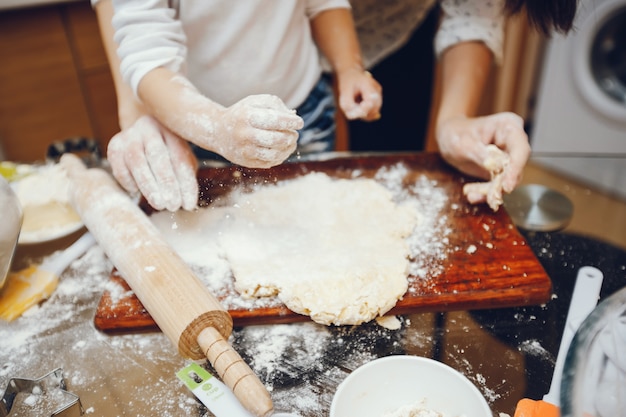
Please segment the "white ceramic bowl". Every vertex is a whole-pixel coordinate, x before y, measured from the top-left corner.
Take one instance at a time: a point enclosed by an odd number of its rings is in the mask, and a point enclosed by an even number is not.
[[[386,413],[397,411],[401,407],[415,404],[422,400],[424,408],[435,411],[446,417],[492,417],[492,413],[486,400],[474,384],[459,372],[440,362],[422,357],[403,355],[397,355],[377,359],[360,367],[353,372],[339,385],[331,404],[330,417],[381,417]]]

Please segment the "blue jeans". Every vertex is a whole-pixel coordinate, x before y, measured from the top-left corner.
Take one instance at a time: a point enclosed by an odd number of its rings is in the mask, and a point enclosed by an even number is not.
[[[335,141],[336,127],[335,120],[336,106],[330,77],[326,75],[322,76],[305,101],[295,111],[304,119],[304,127],[299,131],[298,146],[296,154],[304,154],[331,151],[335,149]]]

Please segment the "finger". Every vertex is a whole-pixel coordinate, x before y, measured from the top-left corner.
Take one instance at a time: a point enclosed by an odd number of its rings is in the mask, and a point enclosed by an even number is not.
[[[124,139],[123,134],[120,132],[111,139],[107,148],[107,159],[111,167],[112,174],[123,188],[130,193],[135,193],[139,191],[139,189],[131,173],[126,164],[125,158]]]
[[[488,156],[488,147],[479,140],[458,141],[458,145],[454,147],[455,155],[462,155],[462,159],[457,160],[457,164],[460,170],[465,173],[474,177],[484,179],[488,179],[492,176],[489,171],[485,166]]]
[[[251,128],[240,131],[243,140],[244,147],[255,148],[264,148],[273,149],[280,152],[293,152],[296,147],[299,134],[297,130],[289,129]]]
[[[260,94],[248,96],[241,100],[240,102],[246,105],[261,108],[267,109],[271,109],[288,112],[292,112],[279,97],[274,95],[268,94]]]
[[[249,145],[242,149],[241,153],[244,160],[241,164],[248,167],[255,168],[267,168],[278,165],[283,162],[291,155],[295,152],[297,145],[297,132],[272,132],[264,131],[261,135],[284,136],[292,136],[288,139],[276,139],[275,143],[288,143],[288,146],[276,146],[270,147]]]
[[[380,118],[380,110],[382,103],[382,97],[377,92],[373,92],[365,96],[359,103],[354,102],[350,103],[342,109],[347,118],[351,120],[358,119],[362,119],[368,121],[376,120]]]
[[[524,169],[528,160],[530,152],[526,153],[526,152],[521,151],[519,152],[512,152],[509,165],[505,168],[502,185],[505,192],[508,193],[512,192],[522,181]]]
[[[171,132],[167,132],[164,136],[167,146],[170,152],[174,170],[179,185],[183,209],[188,210],[192,210],[197,207],[199,189],[196,175],[197,167],[197,160],[188,144],[183,140],[175,136]]]
[[[302,129],[304,125],[303,119],[294,112],[290,111],[278,111],[274,109],[268,109],[254,108],[249,111],[248,120],[251,126],[258,129],[271,130],[290,130],[294,131]]]
[[[145,153],[151,173],[149,183],[155,182],[158,189],[157,193],[160,197],[162,201],[162,205],[169,211],[174,211],[182,206],[182,198],[178,181],[169,150],[164,141],[164,139],[159,132],[158,136],[153,135],[157,132],[153,132],[150,136],[145,138],[144,143]]]
[[[380,117],[380,111],[382,104],[382,89],[378,83],[369,75],[366,83],[364,83],[360,93],[361,99],[360,105],[366,110],[366,120],[373,120]]]
[[[146,150],[144,146],[144,139],[143,135],[148,132],[143,131],[144,127],[140,124],[135,124],[128,132],[133,135],[133,140],[129,141],[125,147],[125,163],[131,173],[133,180],[150,205],[157,210],[163,210],[165,207],[165,201],[163,197],[159,186],[155,178],[146,154]]]
[[[382,95],[377,92],[373,92],[368,95],[368,100],[371,104],[370,105],[370,110],[368,113],[368,120],[378,120],[381,116],[380,111],[382,107]]]
[[[467,199],[470,204],[476,204],[481,203],[486,201],[487,193],[487,183],[466,183],[463,188],[463,192]]]
[[[185,164],[181,164],[181,166],[177,169],[177,173],[179,180],[182,202],[182,209],[190,211],[195,209],[198,205],[199,188],[196,175],[196,170]]]
[[[364,118],[367,116],[367,112],[365,110],[360,104],[362,99],[358,91],[352,91],[352,90],[347,93],[340,92],[339,97],[339,106],[344,114],[348,120],[354,120]]]
[[[509,156],[509,161],[508,165],[505,169],[503,179],[503,189],[506,193],[510,193],[522,181],[523,172],[531,153],[531,149],[528,141],[528,137],[523,128],[517,127],[511,129],[507,129],[498,140],[505,143],[504,147]]]

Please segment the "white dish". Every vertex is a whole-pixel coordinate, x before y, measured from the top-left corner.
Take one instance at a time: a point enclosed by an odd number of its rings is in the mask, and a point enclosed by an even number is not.
[[[474,384],[461,373],[442,363],[428,358],[404,355],[398,355],[377,359],[360,367],[350,374],[339,386],[331,404],[330,417],[381,417],[388,413],[394,412],[404,406],[409,406],[421,402],[424,409],[435,411],[446,417],[492,417],[492,413],[486,400]]]
[[[48,164],[39,166],[33,166],[33,171],[27,175],[11,183],[23,209],[23,220],[18,245],[42,243],[62,238],[80,230],[83,226],[81,219],[71,206],[69,202],[69,181],[64,170],[57,164]]]
[[[77,222],[58,227],[44,228],[36,231],[26,232],[21,232],[17,243],[20,245],[39,244],[51,241],[65,237],[80,230],[83,226],[83,222]]]

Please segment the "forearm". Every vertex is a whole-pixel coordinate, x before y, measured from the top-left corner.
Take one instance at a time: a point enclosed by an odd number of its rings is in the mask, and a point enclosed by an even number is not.
[[[363,71],[363,66],[360,48],[354,25],[353,17],[349,9],[338,8],[324,11],[320,13],[312,19],[311,23],[312,33],[315,41],[318,47],[329,62],[335,73],[340,73],[346,70],[354,70]]]
[[[266,168],[280,164],[295,151],[298,137],[298,130],[303,128],[303,120],[278,97],[270,94],[262,94],[246,96],[229,107],[224,107],[201,94],[184,76],[162,67],[148,72],[139,83],[138,90],[139,96],[149,112],[171,131],[180,137],[194,143],[200,147],[218,154],[236,164],[252,168]]]
[[[130,126],[141,116],[145,113],[143,107],[136,98],[132,90],[128,84],[123,81],[120,70],[120,60],[117,54],[117,44],[114,40],[114,29],[112,25],[113,7],[111,0],[100,0],[95,7],[100,33],[112,76],[116,93],[118,109],[118,116],[120,128],[124,129]]]
[[[140,82],[138,88],[138,95],[148,112],[157,118],[160,122],[177,135],[206,149],[216,152],[214,140],[216,124],[220,119],[220,113],[224,111],[224,107],[202,95],[185,77],[166,68],[157,68],[147,73]]]
[[[318,14],[311,22],[313,37],[318,47],[330,63],[337,80],[338,98],[339,106],[348,119],[377,120],[380,116],[380,108],[382,104],[381,87],[363,67],[362,57],[352,15],[350,9],[338,8],[327,10]]]
[[[445,50],[441,57],[442,80],[441,89],[441,99],[437,115],[437,126],[446,121],[458,117],[472,117],[476,115],[489,74],[493,59],[491,51],[481,42],[463,42]]]

